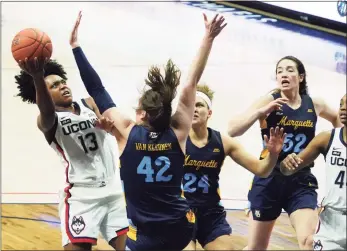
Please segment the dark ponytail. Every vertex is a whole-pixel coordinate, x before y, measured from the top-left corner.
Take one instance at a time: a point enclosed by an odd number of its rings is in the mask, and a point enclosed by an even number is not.
[[[171,122],[172,108],[172,102],[176,95],[177,91],[176,89],[180,82],[180,78],[181,74],[179,69],[173,63],[170,59],[166,64],[165,71],[165,76],[164,78],[160,72],[160,69],[156,66],[152,66],[149,70],[147,79],[145,81],[146,85],[150,87],[150,89],[144,92],[140,99],[141,109],[147,112],[147,121],[150,126],[156,131],[160,132],[165,130],[170,127]]]

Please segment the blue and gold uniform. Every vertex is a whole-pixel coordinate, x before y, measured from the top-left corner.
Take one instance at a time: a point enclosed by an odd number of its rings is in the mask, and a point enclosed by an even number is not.
[[[317,119],[312,99],[307,95],[301,95],[302,102],[299,108],[293,109],[286,104],[282,106],[282,110],[276,110],[270,113],[266,119],[260,121],[261,127],[261,133],[269,136],[269,129],[276,126],[283,127],[284,131],[287,135],[285,139],[283,148],[281,152],[277,163],[273,171],[268,178],[262,178],[255,176],[248,197],[254,220],[263,221],[269,221],[277,219],[283,208],[289,215],[298,209],[309,208],[315,209],[317,206],[317,195],[316,190],[318,187],[317,180],[311,172],[312,163],[297,173],[291,176],[283,176],[279,169],[280,163],[288,154],[301,152],[310,142],[314,138],[315,134]],[[275,92],[271,95],[276,99],[281,97],[281,92]],[[265,147],[260,158],[263,158],[269,153]]]
[[[198,147],[193,144],[189,137],[186,144],[186,153],[184,167],[184,174],[183,185],[184,195],[195,214],[196,218],[196,223],[193,240],[198,240],[203,247],[207,244],[213,241],[220,236],[231,234],[231,228],[226,219],[226,212],[220,202],[219,181],[219,176],[225,157],[224,149],[220,133],[208,127],[209,136],[208,143],[203,147]]]
[[[183,175],[184,154],[182,151],[174,131],[170,129],[160,133],[152,132],[143,126],[135,125],[131,131],[125,148],[120,158],[120,173],[125,195],[126,204],[128,219],[130,223],[127,242],[127,247],[131,250],[163,250],[168,249],[181,250],[187,246],[192,237],[194,222],[194,215],[190,210],[187,201],[183,196],[181,186]]]

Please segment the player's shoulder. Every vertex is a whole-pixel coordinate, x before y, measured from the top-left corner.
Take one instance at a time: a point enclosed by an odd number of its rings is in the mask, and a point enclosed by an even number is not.
[[[329,143],[333,138],[334,137],[335,129],[330,129],[332,130],[326,130],[321,132],[315,136],[314,140],[315,144],[320,145],[318,146],[322,147],[326,148]]]
[[[261,107],[268,104],[269,103],[278,98],[281,97],[280,90],[281,89],[274,89],[264,94],[257,99],[256,103],[257,103],[259,107]]]

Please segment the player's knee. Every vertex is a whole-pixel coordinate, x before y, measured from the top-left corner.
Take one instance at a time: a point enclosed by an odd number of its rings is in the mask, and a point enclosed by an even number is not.
[[[301,250],[311,250],[313,245],[313,236],[311,235],[307,235],[309,236],[299,236],[298,239],[298,243]]]

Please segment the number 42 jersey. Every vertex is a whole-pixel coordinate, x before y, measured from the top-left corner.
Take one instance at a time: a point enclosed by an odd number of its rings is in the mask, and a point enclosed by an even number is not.
[[[95,184],[112,178],[115,174],[115,163],[118,163],[115,153],[117,150],[116,143],[112,144],[113,137],[105,131],[95,127],[95,122],[98,120],[96,114],[91,110],[83,99],[73,103],[81,113],[78,115],[71,112],[56,112],[57,116],[57,126],[54,139],[50,146],[57,152],[66,168],[66,182],[70,184],[76,183],[81,184]]]

